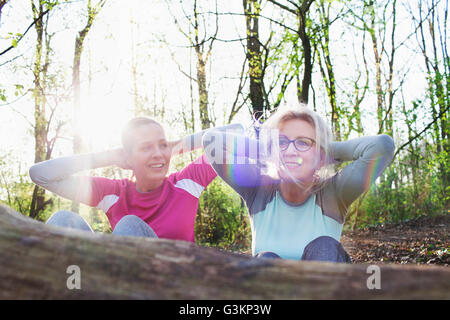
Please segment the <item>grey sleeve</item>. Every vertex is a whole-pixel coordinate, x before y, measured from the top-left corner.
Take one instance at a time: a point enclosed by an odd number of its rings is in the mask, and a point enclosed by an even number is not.
[[[29,174],[32,181],[36,184],[56,194],[68,199],[85,203],[90,201],[92,185],[89,177],[82,177],[74,176],[75,173],[85,170],[94,169],[93,164],[93,154],[84,154],[54,159],[41,162],[34,165],[29,169]]]
[[[238,123],[234,123],[220,127],[217,127],[213,129],[208,129],[197,132],[186,136],[179,140],[179,143],[175,145],[174,149],[172,150],[173,154],[178,154],[191,151],[203,147],[202,139],[205,133],[211,130],[234,132],[243,133],[244,129],[242,125]]]
[[[376,180],[392,161],[395,148],[394,140],[389,135],[378,135],[376,136],[370,136],[353,139],[343,142],[333,142],[331,145],[331,156],[337,161],[343,162],[348,161],[352,161],[336,174],[333,179],[334,191],[340,203],[343,207],[340,211],[345,210],[350,206],[352,202],[358,198],[361,194],[369,189],[371,184]]]
[[[231,132],[221,131],[212,129],[203,136],[203,145],[205,154],[218,175],[240,195],[247,201],[251,201],[251,198],[254,197],[257,187],[261,185],[261,177],[260,168],[257,163],[258,151],[258,141],[248,137]]]

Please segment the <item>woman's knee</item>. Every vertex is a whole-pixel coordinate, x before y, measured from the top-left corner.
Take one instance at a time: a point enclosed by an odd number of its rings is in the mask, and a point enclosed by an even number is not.
[[[311,241],[306,247],[305,249],[309,247],[318,248],[336,248],[336,249],[340,246],[341,246],[340,242],[339,242],[335,239],[329,236],[320,236]]]
[[[149,227],[147,223],[139,217],[135,215],[125,215],[118,221],[114,229],[114,231],[118,231],[123,228],[127,229],[132,228],[132,229]]]
[[[351,263],[351,258],[345,250],[340,242],[333,238],[329,236],[320,236],[309,243],[305,248],[302,256],[302,260],[314,260],[321,261],[342,262]]]
[[[129,214],[124,216],[119,220],[117,224],[122,223],[140,224],[142,223],[146,224],[144,220],[143,220],[139,217],[135,215]]]
[[[263,251],[265,252],[261,252],[257,253],[255,257],[257,258],[261,258],[276,259],[280,259],[281,257],[275,253],[273,252],[267,251]]]
[[[156,234],[150,226],[143,220],[139,217],[135,215],[126,215],[121,218],[114,228],[113,234],[118,235],[127,236],[146,237],[157,238]]]
[[[65,210],[61,210],[54,213],[46,222],[46,224],[62,227],[77,229],[85,231],[89,231],[93,232],[92,228],[89,225],[80,215],[70,211]]]

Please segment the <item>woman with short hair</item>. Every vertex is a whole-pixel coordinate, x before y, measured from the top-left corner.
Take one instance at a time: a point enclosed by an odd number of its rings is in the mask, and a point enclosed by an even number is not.
[[[204,131],[177,141],[167,141],[163,127],[157,121],[144,117],[137,117],[127,123],[122,133],[122,148],[101,152],[76,155],[54,159],[38,163],[32,166],[29,171],[31,179],[40,186],[62,197],[100,209],[106,213],[114,234],[119,235],[165,238],[195,242],[194,228],[199,198],[202,192],[217,175],[203,155],[180,171],[167,175],[172,155],[195,149],[201,146],[201,138]],[[48,219],[47,224],[92,231],[88,223],[78,214],[67,211],[60,211],[55,213]],[[135,181],[127,179],[110,179],[102,177],[80,176],[76,174],[82,171],[114,165],[126,169],[132,169]],[[218,130],[240,130],[240,125],[229,125]]]

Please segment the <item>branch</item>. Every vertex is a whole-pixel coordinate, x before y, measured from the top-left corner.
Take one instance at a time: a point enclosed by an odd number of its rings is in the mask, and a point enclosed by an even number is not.
[[[218,22],[217,7],[217,0],[216,0],[215,4],[216,10],[216,17],[215,24],[216,26],[214,35],[210,37],[211,41],[209,45],[209,48],[205,58],[205,63],[207,62],[210,55],[211,54],[214,41],[215,40],[217,40],[217,36],[219,28]],[[204,22],[204,28],[206,28],[205,24]],[[205,36],[206,34],[206,29],[205,31]]]
[[[5,104],[0,104],[0,107],[5,106],[11,105],[18,101],[27,95],[30,91],[31,90],[27,90],[25,93],[20,96],[19,96],[14,100],[9,102],[3,103]]]
[[[229,117],[228,119],[228,123],[231,123],[232,120],[238,111],[242,108],[243,104],[241,104],[237,109],[236,107],[239,97],[240,94],[242,94],[242,90],[244,86],[246,81],[243,82],[243,78],[245,81],[246,79],[244,76],[245,68],[247,60],[247,57],[245,57],[242,67],[239,82],[238,89],[236,95],[235,101],[233,102]],[[246,101],[246,99],[243,100]]]
[[[273,19],[262,15],[258,15],[259,18],[262,18],[279,25],[284,28],[296,33],[299,31],[295,29],[287,26],[279,21]],[[227,15],[234,16],[246,16],[246,14],[245,13],[227,12],[218,13],[210,11],[205,11],[207,12],[199,13],[199,15],[204,14]]]
[[[182,67],[178,61],[176,60],[174,52],[171,50],[169,45],[167,41],[163,38],[162,39],[158,39],[158,40],[166,45],[170,55],[173,61],[177,66],[180,72],[188,78],[193,81],[197,82],[197,79],[196,79],[192,77],[183,70]],[[157,34],[156,37],[158,38]]]
[[[405,147],[411,143],[427,130],[437,121],[450,109],[450,106],[446,106],[448,107],[438,114],[437,117],[433,119],[434,120],[430,123],[421,131],[414,136],[409,139],[409,141],[408,141],[398,148],[394,154],[393,158]]]
[[[0,23],[1,21],[1,12],[3,7],[8,1],[9,0],[0,0]]]
[[[21,54],[11,59],[0,64],[0,67],[2,67],[2,66],[7,64],[23,56],[23,54]]]
[[[299,14],[297,13],[299,12],[295,10],[284,5],[279,3],[276,1],[272,0],[268,0],[268,1],[277,6],[295,15]]]
[[[41,13],[28,27],[24,33],[20,36],[16,42],[16,47],[19,42],[20,42],[29,30],[33,27],[35,23],[43,18],[43,16],[47,14],[50,10],[51,9],[47,9],[47,10]],[[12,45],[0,53],[0,56],[6,53],[15,47],[14,45]]]

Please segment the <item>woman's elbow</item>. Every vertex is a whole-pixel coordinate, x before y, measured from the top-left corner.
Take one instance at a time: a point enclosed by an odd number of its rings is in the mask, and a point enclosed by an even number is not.
[[[40,173],[40,171],[39,164],[34,164],[36,165],[31,166],[29,170],[29,175],[33,183],[37,184],[38,185],[43,186],[47,183],[45,183],[46,179],[44,179]]]
[[[385,154],[393,156],[393,155],[395,151],[395,144],[393,139],[391,136],[384,134],[382,134],[378,136],[380,141],[379,140],[379,144],[382,148]]]
[[[29,168],[29,175],[32,181],[35,182],[37,176],[36,169],[36,165],[34,165]]]
[[[394,141],[391,136],[384,134],[382,134],[377,136],[377,141],[376,146],[379,155],[389,164],[392,162],[395,151],[395,145]]]
[[[212,129],[210,130],[209,130],[203,135],[202,140],[202,145],[205,150],[205,153],[210,155],[215,148],[219,147],[218,143],[221,139],[223,133],[217,130],[213,129]]]

